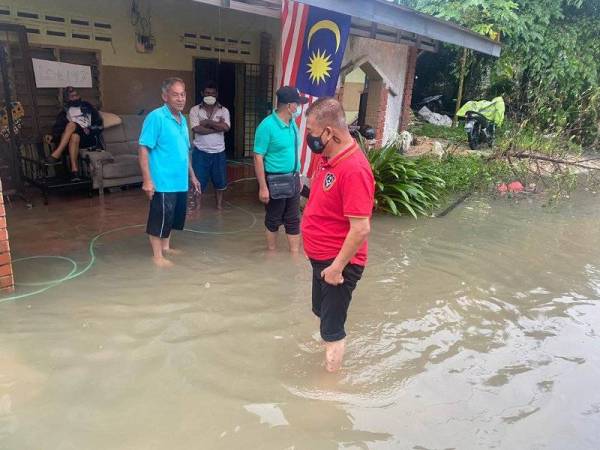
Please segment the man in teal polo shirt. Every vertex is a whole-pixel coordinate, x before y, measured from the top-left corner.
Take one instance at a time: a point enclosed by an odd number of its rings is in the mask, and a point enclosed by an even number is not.
[[[299,158],[297,154],[299,146],[299,132],[294,119],[301,113],[302,105],[308,102],[307,97],[302,97],[297,89],[289,86],[284,86],[277,91],[277,109],[260,123],[255,134],[254,154],[255,170],[259,186],[259,198],[266,206],[265,222],[267,246],[270,251],[276,249],[277,235],[280,226],[284,225],[288,241],[290,252],[295,253],[299,251],[300,241],[300,216],[299,207],[300,195],[299,191],[288,198],[272,198],[267,178],[269,174],[286,174],[295,173],[300,170]]]
[[[189,159],[190,144],[187,123],[182,113],[186,100],[185,83],[179,78],[169,78],[162,83],[162,92],[163,106],[152,111],[145,119],[139,141],[139,158],[143,179],[142,188],[151,201],[146,231],[149,235],[155,264],[160,267],[169,267],[173,263],[164,257],[167,253],[176,254],[170,247],[170,234],[172,229],[180,230],[184,228],[187,206],[188,175],[195,191],[200,192],[200,185],[193,172]]]

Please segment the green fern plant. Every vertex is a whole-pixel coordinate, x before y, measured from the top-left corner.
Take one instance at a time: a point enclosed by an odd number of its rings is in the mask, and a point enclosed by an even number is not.
[[[432,211],[440,205],[440,197],[445,187],[444,180],[436,176],[434,170],[425,162],[408,158],[401,155],[395,146],[387,146],[371,150],[366,154],[372,169],[376,184],[375,189],[375,204],[377,209],[399,216],[408,213],[416,218],[420,215],[431,215]]]

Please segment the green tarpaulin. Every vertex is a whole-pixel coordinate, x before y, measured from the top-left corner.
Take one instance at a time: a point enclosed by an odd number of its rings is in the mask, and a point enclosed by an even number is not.
[[[462,106],[457,113],[458,118],[465,117],[466,113],[470,111],[478,112],[484,116],[489,120],[494,122],[497,126],[501,126],[504,120],[505,108],[505,104],[502,97],[497,97],[489,101],[485,100],[473,101],[469,101]]]

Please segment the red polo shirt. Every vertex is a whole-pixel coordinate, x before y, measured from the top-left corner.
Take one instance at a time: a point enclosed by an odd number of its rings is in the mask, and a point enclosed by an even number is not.
[[[329,160],[325,157],[321,157],[311,181],[311,189],[310,196],[302,217],[302,233],[305,253],[309,258],[321,261],[333,259],[337,256],[350,229],[349,217],[371,217],[374,201],[374,192],[375,184],[373,175],[368,161],[356,143]],[[366,265],[368,245],[366,240],[351,260],[352,264]]]

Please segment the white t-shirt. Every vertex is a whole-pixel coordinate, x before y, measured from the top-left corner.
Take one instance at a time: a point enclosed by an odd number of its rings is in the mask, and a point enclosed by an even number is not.
[[[89,128],[91,124],[91,115],[82,113],[81,107],[69,107],[67,114],[67,120],[74,123],[78,124],[83,128]]]
[[[210,115],[204,105],[200,104],[192,107],[189,114],[191,127],[193,128],[199,125],[201,121],[209,119],[218,122],[222,119],[230,127],[230,115],[228,109],[222,106],[217,104]],[[224,132],[217,132],[205,135],[194,133],[193,145],[197,149],[209,153],[219,153],[225,150]]]

